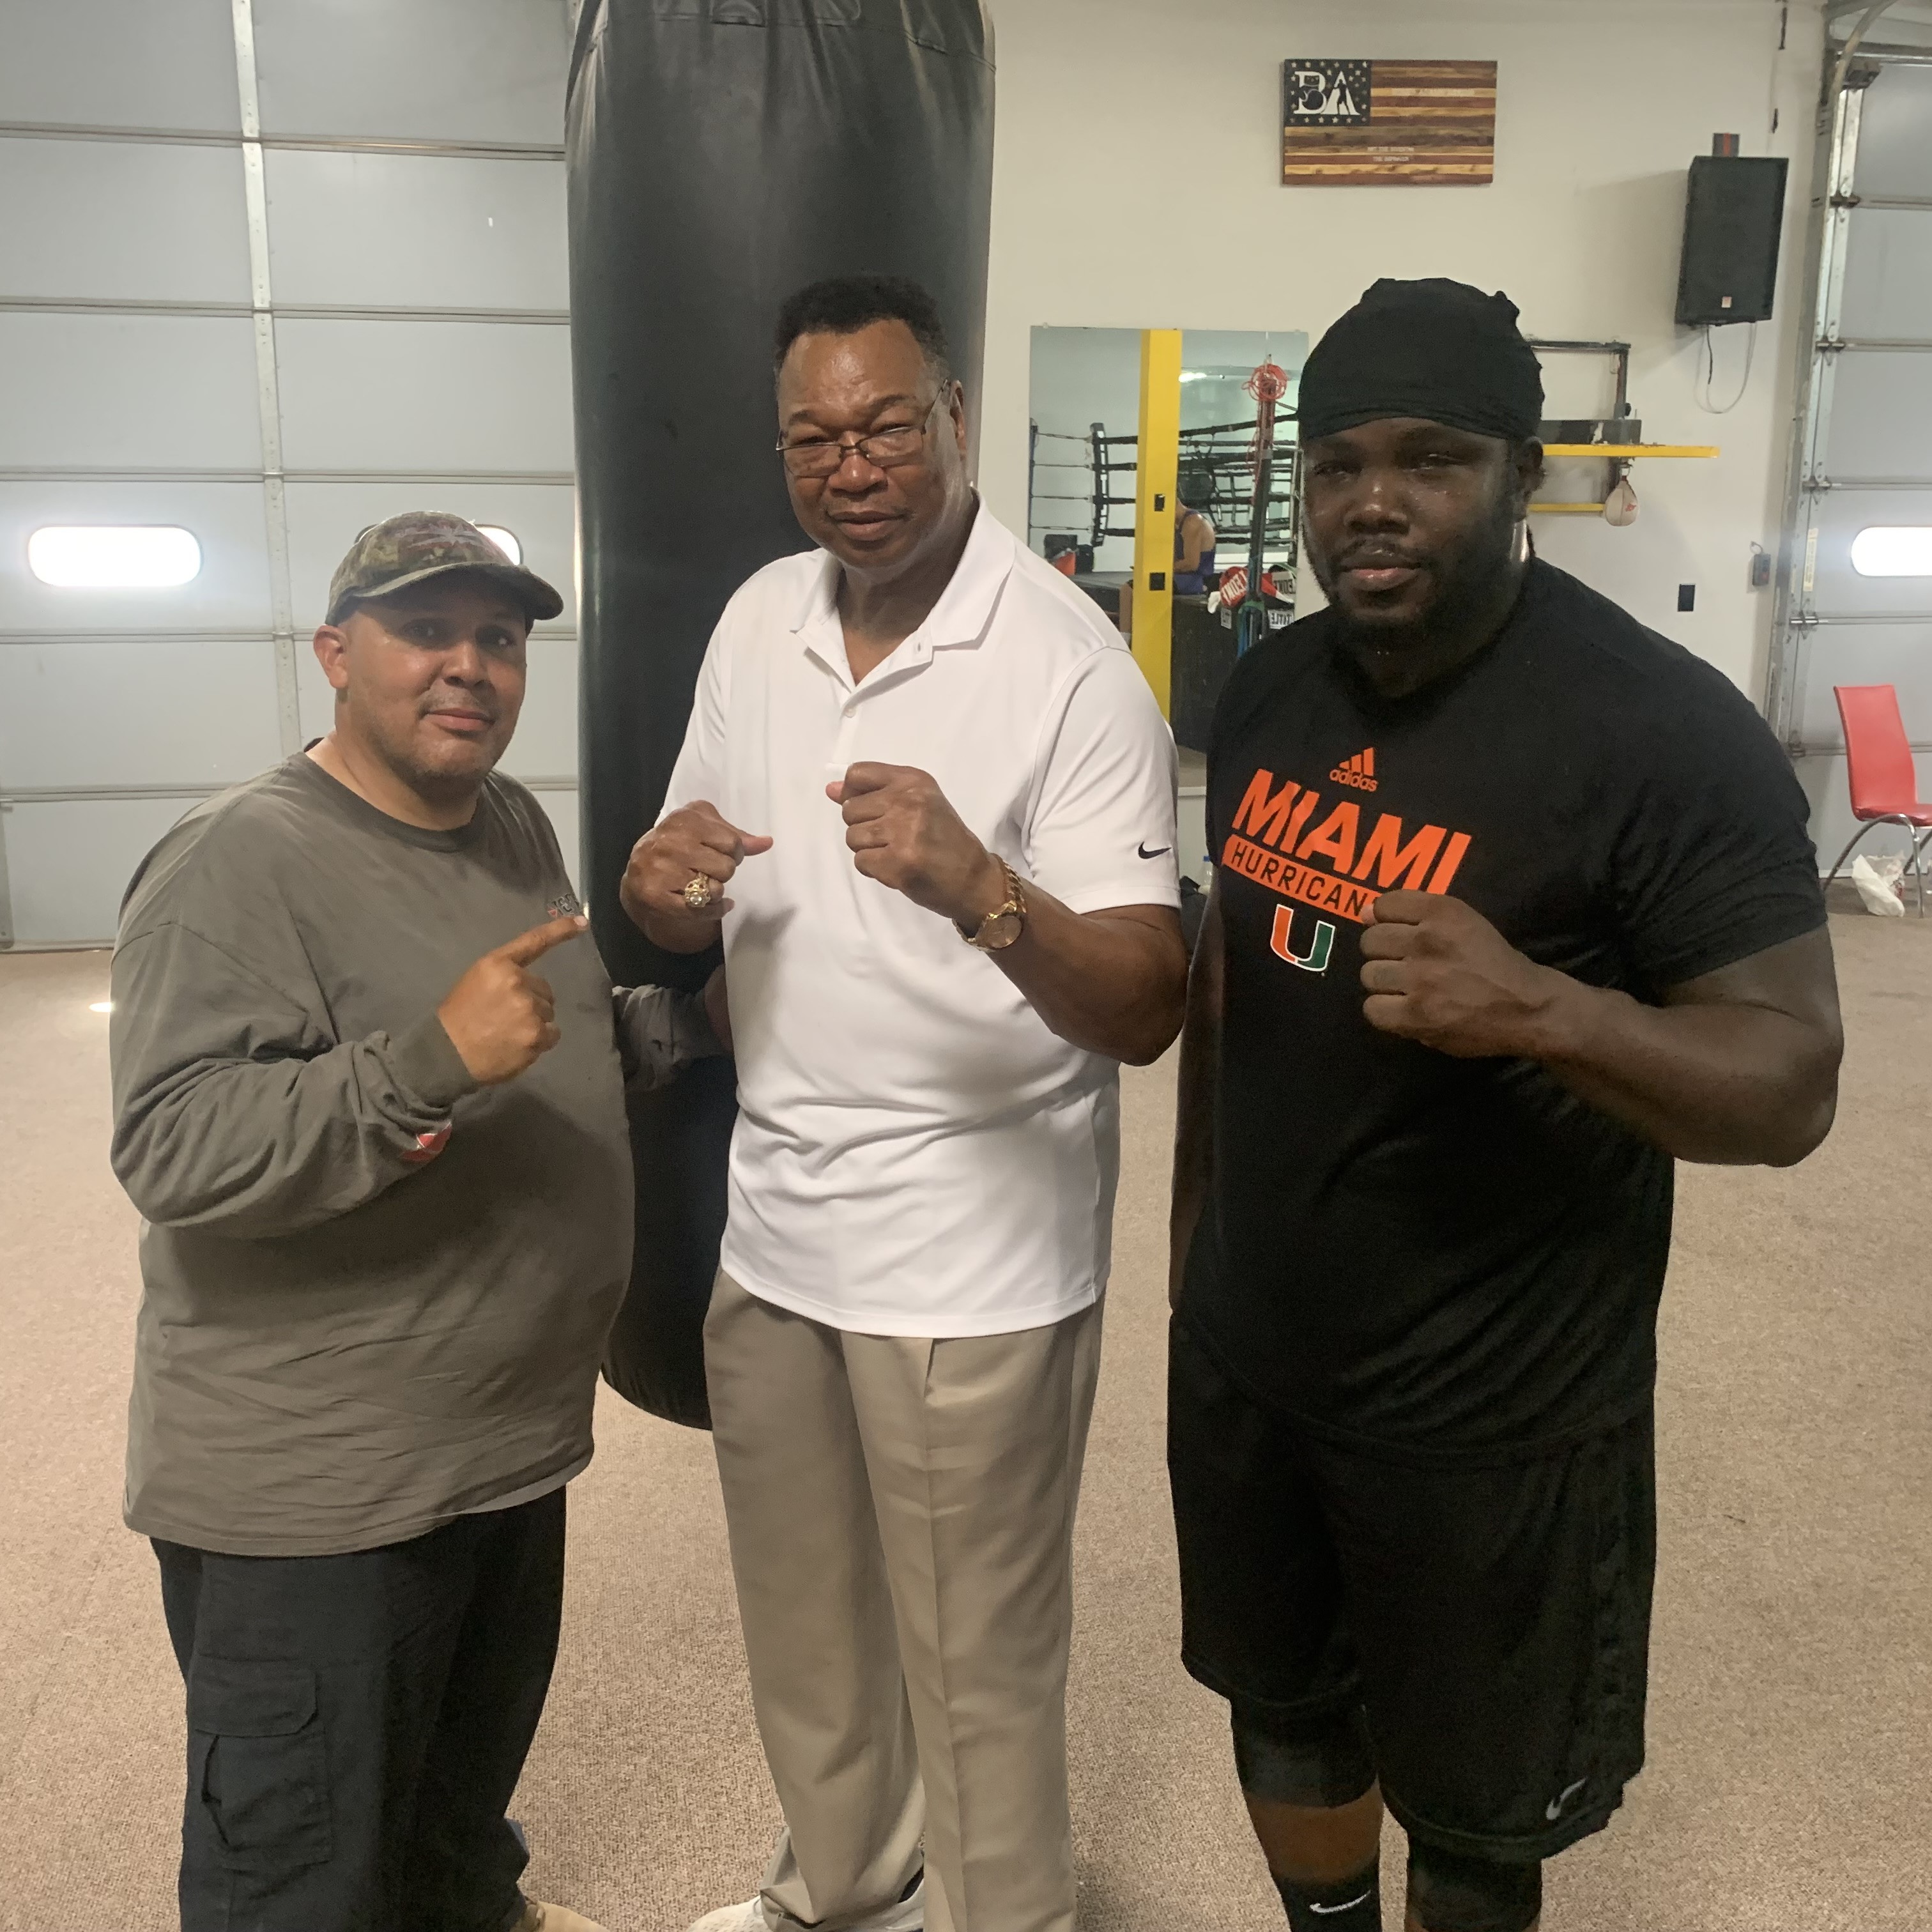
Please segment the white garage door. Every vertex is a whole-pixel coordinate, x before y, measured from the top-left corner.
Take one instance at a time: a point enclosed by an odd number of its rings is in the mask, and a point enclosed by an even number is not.
[[[574,543],[562,133],[568,6],[554,0],[0,0],[0,945],[74,945],[110,939],[122,887],[143,851],[196,798],[258,771],[327,728],[328,694],[308,648],[334,564],[360,528],[404,508],[445,508],[513,533],[526,561],[566,593],[566,610],[533,640],[530,700],[506,767],[538,788],[572,858],[577,851]],[[43,580],[100,573],[102,538],[69,539],[65,570],[36,531],[176,528],[193,536],[200,566],[183,581],[128,587]]]
[[[1774,644],[1772,716],[1798,758],[1798,771],[1814,802],[1813,831],[1827,867],[1854,831],[1834,686],[1892,684],[1916,750],[1932,751],[1932,55],[1881,55],[1858,61],[1837,114],[1828,202],[1823,208],[1816,299],[1818,324],[1804,422],[1780,624]],[[1868,842],[1872,850],[1903,850],[1904,834],[1880,830]],[[1932,788],[1932,765],[1921,758],[1921,790]]]

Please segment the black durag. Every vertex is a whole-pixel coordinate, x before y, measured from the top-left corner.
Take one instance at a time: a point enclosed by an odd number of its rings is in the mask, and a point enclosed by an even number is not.
[[[1486,296],[1474,287],[1442,278],[1412,280],[1379,280],[1327,332],[1309,356],[1300,380],[1299,435],[1303,443],[1379,418],[1411,417],[1432,421],[1477,434],[1520,440],[1537,436],[1544,403],[1540,364],[1516,326],[1518,310],[1502,293]]]

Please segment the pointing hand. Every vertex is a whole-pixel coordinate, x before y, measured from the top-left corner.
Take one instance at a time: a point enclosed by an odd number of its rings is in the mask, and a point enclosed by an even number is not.
[[[500,1084],[517,1077],[558,1043],[561,1034],[554,1022],[554,994],[548,982],[527,969],[545,953],[584,932],[589,922],[581,914],[551,920],[484,955],[464,973],[437,1010],[439,1019],[472,1078],[484,1086]]]

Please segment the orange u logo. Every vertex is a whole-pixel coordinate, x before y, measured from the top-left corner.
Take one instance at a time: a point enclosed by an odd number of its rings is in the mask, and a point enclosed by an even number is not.
[[[1336,928],[1326,920],[1317,921],[1309,952],[1298,955],[1294,950],[1292,934],[1293,908],[1286,904],[1276,908],[1270,940],[1271,950],[1280,958],[1304,970],[1318,974],[1325,972],[1333,949]]]

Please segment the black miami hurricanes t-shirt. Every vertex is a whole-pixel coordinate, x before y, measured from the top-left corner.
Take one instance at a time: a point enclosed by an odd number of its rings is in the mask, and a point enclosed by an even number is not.
[[[1470,904],[1528,957],[1586,982],[1654,1001],[1660,992],[1821,926],[1825,916],[1803,795],[1773,734],[1727,679],[1557,568],[1536,561],[1505,629],[1478,657],[1420,693],[1380,698],[1340,647],[1337,614],[1326,610],[1276,634],[1239,662],[1218,706],[1208,758],[1208,821],[1226,934],[1226,995],[1211,1196],[1190,1256],[1180,1314],[1256,1398],[1335,1437],[1444,1454],[1524,1449],[1610,1425],[1648,1400],[1671,1218],[1672,1161],[1526,1060],[1461,1059],[1376,1031],[1363,1017],[1360,936],[1380,890],[1446,892]]]

